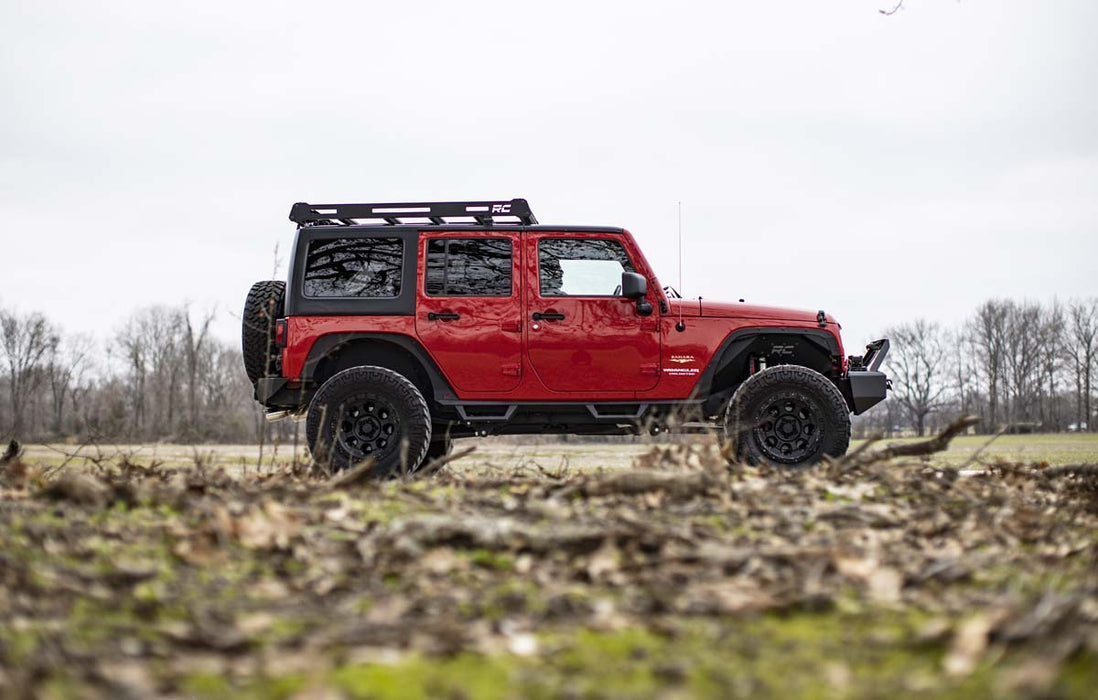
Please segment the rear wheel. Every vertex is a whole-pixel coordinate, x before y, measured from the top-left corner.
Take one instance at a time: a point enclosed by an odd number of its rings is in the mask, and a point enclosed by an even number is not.
[[[778,365],[758,372],[742,384],[733,396],[727,408],[724,423],[724,439],[732,443],[734,458],[754,464],[767,462],[785,466],[800,466],[815,463],[825,456],[837,457],[845,454],[849,446],[851,427],[849,410],[838,388],[822,374],[808,368],[794,365]]]
[[[274,322],[284,314],[285,282],[279,281],[262,281],[254,284],[248,293],[242,316],[242,350],[244,363],[247,375],[253,383],[260,377],[275,375],[275,360],[277,353],[274,336]]]
[[[402,468],[412,472],[424,461],[431,441],[431,418],[429,408],[421,393],[410,380],[395,371],[375,366],[359,366],[339,372],[324,383],[314,396],[309,408],[306,426],[306,437],[315,460],[337,472],[370,459],[376,463],[372,474],[378,478],[387,478],[400,472]]]

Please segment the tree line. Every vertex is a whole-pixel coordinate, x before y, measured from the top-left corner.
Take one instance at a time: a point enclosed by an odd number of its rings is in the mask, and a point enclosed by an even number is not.
[[[67,333],[42,314],[0,308],[0,397],[0,434],[30,441],[94,439],[121,442],[249,442],[291,439],[294,423],[267,424],[244,372],[239,347],[209,335],[214,315],[182,305],[139,308],[107,339]],[[1094,377],[1098,367],[1098,298],[1048,303],[995,299],[982,303],[966,321],[953,328],[920,318],[885,330],[892,345],[884,367],[894,385],[887,401],[856,420],[856,432],[923,433],[937,430],[961,414],[981,415],[983,431],[1046,432],[1093,430],[1097,427]]]
[[[1063,301],[1054,300],[1048,303],[995,299],[985,301],[962,323],[953,328],[923,319],[893,326],[884,332],[892,347],[884,366],[894,386],[884,406],[861,417],[857,423],[860,432],[879,431],[888,434],[906,430],[919,435],[938,429],[961,414],[980,415],[982,432],[1050,432],[1095,430],[1096,424],[1093,378],[1098,365],[1098,298]]]
[[[125,442],[171,441],[187,443],[210,442],[257,442],[294,429],[290,425],[266,423],[261,409],[252,399],[252,387],[244,372],[239,348],[210,335],[213,312],[197,312],[188,306],[155,306],[136,310],[111,336],[101,339],[84,334],[69,334],[39,312],[24,313],[0,307],[0,371],[0,435],[13,436],[23,441],[90,440]]]

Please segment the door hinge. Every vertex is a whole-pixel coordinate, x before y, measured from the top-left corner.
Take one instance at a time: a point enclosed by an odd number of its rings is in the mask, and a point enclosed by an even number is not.
[[[658,376],[659,372],[659,368],[658,364],[654,363],[644,364],[640,365],[640,371],[642,375]]]
[[[501,371],[503,375],[516,377],[521,376],[521,364],[509,364],[501,366]]]

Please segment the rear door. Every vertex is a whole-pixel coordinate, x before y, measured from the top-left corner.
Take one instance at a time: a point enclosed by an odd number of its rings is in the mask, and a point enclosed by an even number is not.
[[[519,235],[513,232],[462,232],[458,233],[424,233],[420,240],[416,320],[416,330],[420,340],[455,388],[463,391],[491,392],[510,391],[517,387],[521,377],[522,313],[519,266],[521,252]]]
[[[621,271],[637,271],[620,237],[609,234],[587,233],[538,233],[526,235],[526,290],[527,355],[531,366],[545,387],[560,392],[638,391],[653,388],[659,379],[660,345],[656,316],[643,317],[637,313],[635,301],[620,296]]]

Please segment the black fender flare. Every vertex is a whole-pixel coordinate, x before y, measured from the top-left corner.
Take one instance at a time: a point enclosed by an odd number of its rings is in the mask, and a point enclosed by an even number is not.
[[[345,332],[326,334],[317,339],[310,349],[303,367],[301,376],[303,381],[313,381],[314,374],[320,362],[344,346],[362,341],[372,341],[388,343],[397,346],[413,357],[421,366],[430,382],[434,397],[437,401],[458,400],[455,392],[433,359],[416,339],[403,334],[393,333]]]
[[[702,399],[706,401],[705,410],[711,412],[718,410],[720,406],[709,406],[710,402],[715,399],[717,404],[727,394],[731,394],[736,386],[722,387],[714,393],[714,383],[722,372],[735,367],[738,362],[744,361],[751,347],[760,337],[775,336],[799,337],[809,342],[820,352],[841,361],[841,352],[839,344],[834,335],[824,329],[797,327],[756,327],[737,330],[729,333],[711,356],[710,361],[700,375],[691,395],[692,399]]]

